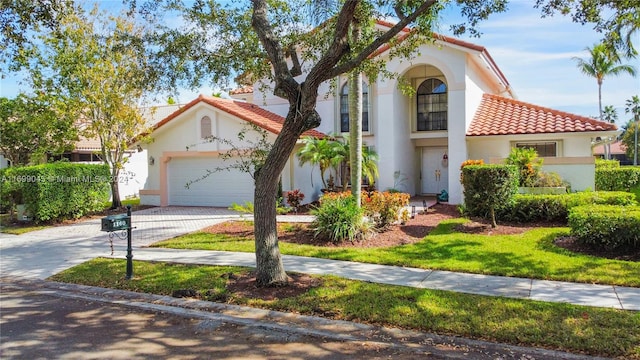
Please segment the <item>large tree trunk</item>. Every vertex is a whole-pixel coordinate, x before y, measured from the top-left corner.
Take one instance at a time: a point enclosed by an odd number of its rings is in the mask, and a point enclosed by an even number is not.
[[[262,168],[257,171],[254,198],[254,225],[256,260],[256,280],[258,286],[276,286],[286,284],[288,280],[282,261],[278,244],[276,214],[276,200],[279,178],[300,135],[307,128],[299,117],[297,123],[292,126],[285,126],[277,138]],[[295,123],[294,118],[299,115],[295,107],[291,107],[286,122]],[[318,114],[313,111],[315,118]]]
[[[122,202],[121,201],[119,191],[119,169],[114,165],[112,167],[110,183],[111,187],[112,198],[112,202],[111,209],[116,209],[122,206]]]

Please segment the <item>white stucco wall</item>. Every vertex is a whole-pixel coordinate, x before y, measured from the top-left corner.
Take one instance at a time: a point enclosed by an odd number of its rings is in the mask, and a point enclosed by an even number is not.
[[[506,137],[493,136],[481,137],[467,137],[469,149],[469,159],[483,160],[487,163],[500,163],[510,154],[512,143],[521,142],[558,141],[558,157],[543,157],[542,171],[549,172],[554,172],[561,176],[564,180],[570,183],[572,191],[595,190],[595,163],[591,155],[590,138],[593,134],[585,133],[566,133],[564,134],[537,134]]]
[[[125,155],[127,161],[120,173],[119,182],[119,190],[120,198],[123,199],[134,197],[138,197],[140,189],[143,189],[148,177],[148,172],[147,151],[143,150],[142,152],[132,152],[128,155]]]
[[[210,154],[216,158],[220,152],[230,150],[231,146],[219,141],[208,141],[201,139],[200,119],[207,115],[212,121],[212,136],[233,141],[236,148],[253,147],[262,136],[253,130],[248,123],[205,103],[201,103],[194,106],[170,121],[152,134],[153,141],[142,146],[147,149],[140,155],[140,164],[144,163],[148,170],[148,175],[144,186],[144,190],[160,191],[161,164],[163,158],[180,157],[189,157],[189,153],[193,152],[194,157]],[[298,160],[293,153],[282,174],[283,192],[299,188],[305,195],[304,203],[316,200],[321,187],[319,174],[314,174],[314,186],[311,185],[309,173],[315,169],[309,165],[299,166]],[[161,196],[157,194],[141,194],[141,200],[142,204],[160,205]],[[244,141],[238,140],[238,135],[242,130],[246,131]],[[268,132],[268,140],[272,142],[277,138],[275,134]],[[148,159],[154,158],[153,165]],[[228,160],[229,164],[236,160]]]
[[[8,167],[8,160],[2,155],[0,155],[0,169]]]

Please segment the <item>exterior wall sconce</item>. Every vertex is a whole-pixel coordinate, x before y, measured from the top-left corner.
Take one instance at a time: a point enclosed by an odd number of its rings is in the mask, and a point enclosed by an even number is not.
[[[150,156],[148,162],[149,160],[149,165],[151,165],[151,166],[155,164],[155,158],[152,156]]]

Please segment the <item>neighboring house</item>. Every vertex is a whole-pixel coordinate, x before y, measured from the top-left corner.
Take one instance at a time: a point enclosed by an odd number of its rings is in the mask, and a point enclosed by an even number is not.
[[[148,153],[148,177],[144,189],[140,190],[141,203],[149,205],[214,206],[226,207],[233,203],[243,204],[254,199],[254,183],[251,174],[228,168],[240,159],[234,158],[225,160],[220,156],[232,149],[224,142],[215,139],[232,140],[235,148],[252,148],[261,135],[250,124],[267,131],[268,141],[273,142],[282,128],[284,118],[248,102],[224,99],[200,95],[198,98],[185,105],[155,125],[150,135],[152,141],[147,144],[140,144]],[[282,174],[282,186],[284,191],[299,189],[306,194],[312,194],[316,190],[311,186],[310,175],[313,168],[309,165],[300,166],[297,158],[292,154]],[[325,137],[323,133],[311,129],[303,135]],[[247,131],[243,141],[238,138],[238,133]]]
[[[148,171],[146,150],[139,147],[130,149],[125,156],[127,161],[120,173],[119,180],[119,186],[120,198],[123,199],[139,196],[140,189],[142,189],[147,180]],[[75,144],[75,150],[58,155],[48,157],[52,161],[64,159],[70,162],[89,163],[100,164],[102,161],[100,156],[101,146],[99,139],[95,138],[88,139],[82,136]],[[152,126],[172,113],[179,109],[181,105],[160,105],[142,109],[142,115],[146,120],[147,126]],[[0,169],[10,166],[10,162],[0,154]]]
[[[451,203],[458,204],[463,201],[463,191],[460,181],[460,166],[466,159],[482,159],[488,163],[498,162],[507,157],[512,147],[534,147],[544,159],[543,170],[556,172],[569,182],[574,191],[594,188],[594,160],[591,150],[591,142],[597,138],[616,138],[616,125],[589,118],[518,101],[506,78],[484,47],[438,34],[436,42],[422,45],[416,56],[409,60],[397,58],[388,59],[387,70],[398,74],[418,89],[415,95],[407,96],[398,89],[399,79],[384,79],[363,83],[363,138],[366,145],[372,147],[379,155],[379,177],[375,186],[382,190],[393,188],[412,194],[434,194],[446,189]],[[341,76],[334,91],[327,85],[319,93],[317,109],[323,121],[317,130],[326,133],[348,133],[347,76]],[[289,106],[286,101],[273,95],[272,91],[260,92],[265,87],[255,84],[253,96],[254,102],[277,114],[286,115]],[[376,56],[388,57],[388,46],[377,51]],[[378,27],[391,27],[390,23],[379,21]]]
[[[135,149],[132,149],[123,156],[128,159],[119,175],[119,191],[121,199],[125,199],[139,196],[139,191],[143,186],[147,177],[146,154],[139,152]],[[70,162],[86,163],[91,164],[102,164],[103,162],[100,155],[101,151],[101,145],[99,139],[95,138],[89,139],[82,137],[76,143],[73,151],[54,156],[49,156],[50,160],[58,160],[65,159]]]
[[[621,165],[633,165],[633,159],[627,157],[626,152],[626,147],[620,140],[610,144],[610,158],[619,161]],[[593,148],[593,155],[598,158],[605,159],[605,150],[603,145],[599,145]]]

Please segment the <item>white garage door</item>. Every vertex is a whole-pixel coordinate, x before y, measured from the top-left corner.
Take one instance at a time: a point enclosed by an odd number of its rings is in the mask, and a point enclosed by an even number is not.
[[[238,171],[234,169],[229,171],[225,170],[214,172],[207,177],[199,181],[195,181],[207,173],[206,169],[213,170],[219,167],[228,167],[234,160],[223,161],[217,157],[205,158],[174,158],[168,164],[167,174],[168,178],[168,195],[169,205],[192,206],[206,206],[227,207],[233,203],[243,204],[247,201],[253,201],[254,187],[253,180],[249,174]],[[190,183],[189,188],[185,187],[186,183]]]

